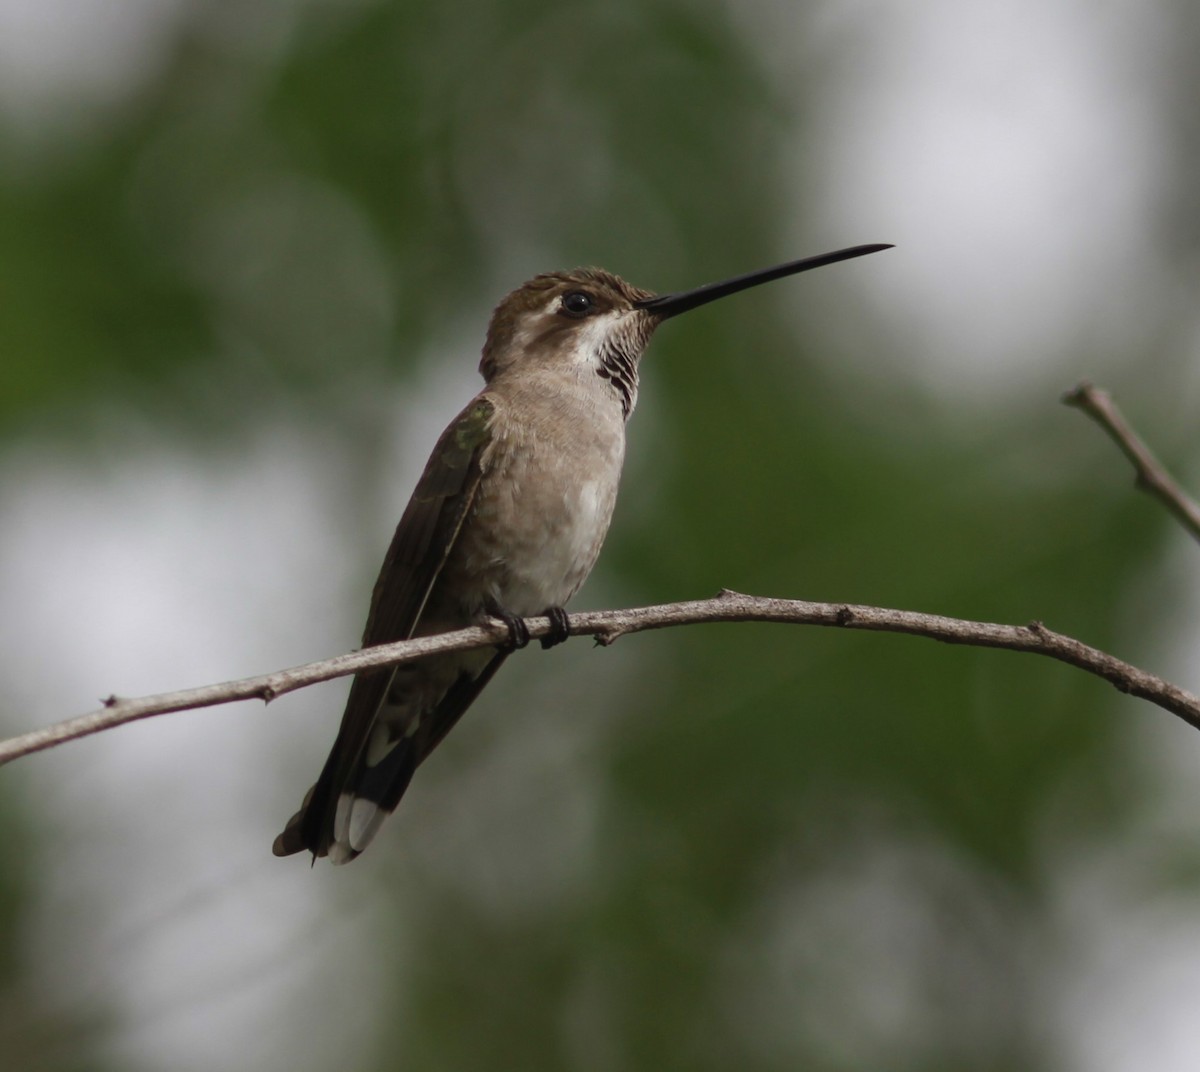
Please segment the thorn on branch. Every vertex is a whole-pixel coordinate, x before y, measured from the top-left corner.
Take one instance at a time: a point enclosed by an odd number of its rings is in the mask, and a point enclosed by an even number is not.
[[[111,708],[115,706],[120,702],[118,697],[114,694],[109,694],[108,696],[101,698],[100,703],[106,708]]]

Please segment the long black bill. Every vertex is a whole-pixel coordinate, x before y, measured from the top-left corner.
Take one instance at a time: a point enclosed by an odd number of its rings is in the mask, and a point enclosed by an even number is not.
[[[704,285],[689,291],[651,297],[634,303],[637,307],[652,312],[665,319],[729,295],[776,279],[850,259],[892,248],[892,244],[867,244],[848,248],[811,257],[752,272],[724,281]]]

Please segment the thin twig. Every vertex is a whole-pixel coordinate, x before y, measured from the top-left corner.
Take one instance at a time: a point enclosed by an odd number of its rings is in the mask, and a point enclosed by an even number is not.
[[[1085,381],[1063,395],[1062,403],[1078,408],[1100,425],[1116,443],[1135,469],[1137,486],[1158,498],[1195,539],[1200,540],[1200,506],[1187,495],[1128,424],[1108,392]]]
[[[1200,698],[1111,655],[1034,622],[1024,626],[1001,625],[885,608],[758,597],[723,591],[716,598],[622,610],[587,612],[570,615],[570,633],[594,636],[598,644],[609,645],[624,634],[687,624],[758,621],[903,633],[959,644],[1006,649],[1048,656],[1105,679],[1119,690],[1152,702],[1200,729]],[[374,647],[266,675],[170,693],[134,698],[108,697],[102,709],[0,742],[0,763],[150,716],[250,699],[270,700],[303,687],[367,669],[394,665],[445,652],[467,650],[495,644],[509,637],[507,627],[496,622],[435,636]],[[548,618],[538,617],[526,621],[531,639],[543,636],[553,629]]]

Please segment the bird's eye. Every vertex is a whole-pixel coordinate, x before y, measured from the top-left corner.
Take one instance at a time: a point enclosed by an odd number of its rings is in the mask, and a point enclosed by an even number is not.
[[[594,303],[590,295],[581,291],[573,291],[565,293],[561,300],[561,309],[566,315],[574,317],[582,317],[592,310]]]

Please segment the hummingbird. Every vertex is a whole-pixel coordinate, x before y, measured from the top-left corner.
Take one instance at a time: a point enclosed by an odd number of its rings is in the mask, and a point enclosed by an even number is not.
[[[451,422],[437,442],[395,532],[373,591],[362,645],[366,647],[449,631],[494,618],[506,624],[508,640],[496,647],[443,655],[354,676],[338,735],[318,779],[273,845],[275,856],[307,851],[341,865],[359,856],[397,806],[416,770],[451,730],[512,651],[529,643],[525,616],[547,616],[553,628],[540,642],[548,648],[570,635],[565,605],[584,582],[596,561],[612,517],[625,453],[625,426],[637,402],[640,361],[657,326],[676,315],[769,281],[890,248],[886,243],[837,250],[676,293],[656,296],[598,267],[540,274],[504,297],[491,316],[479,368],[486,385]]]

